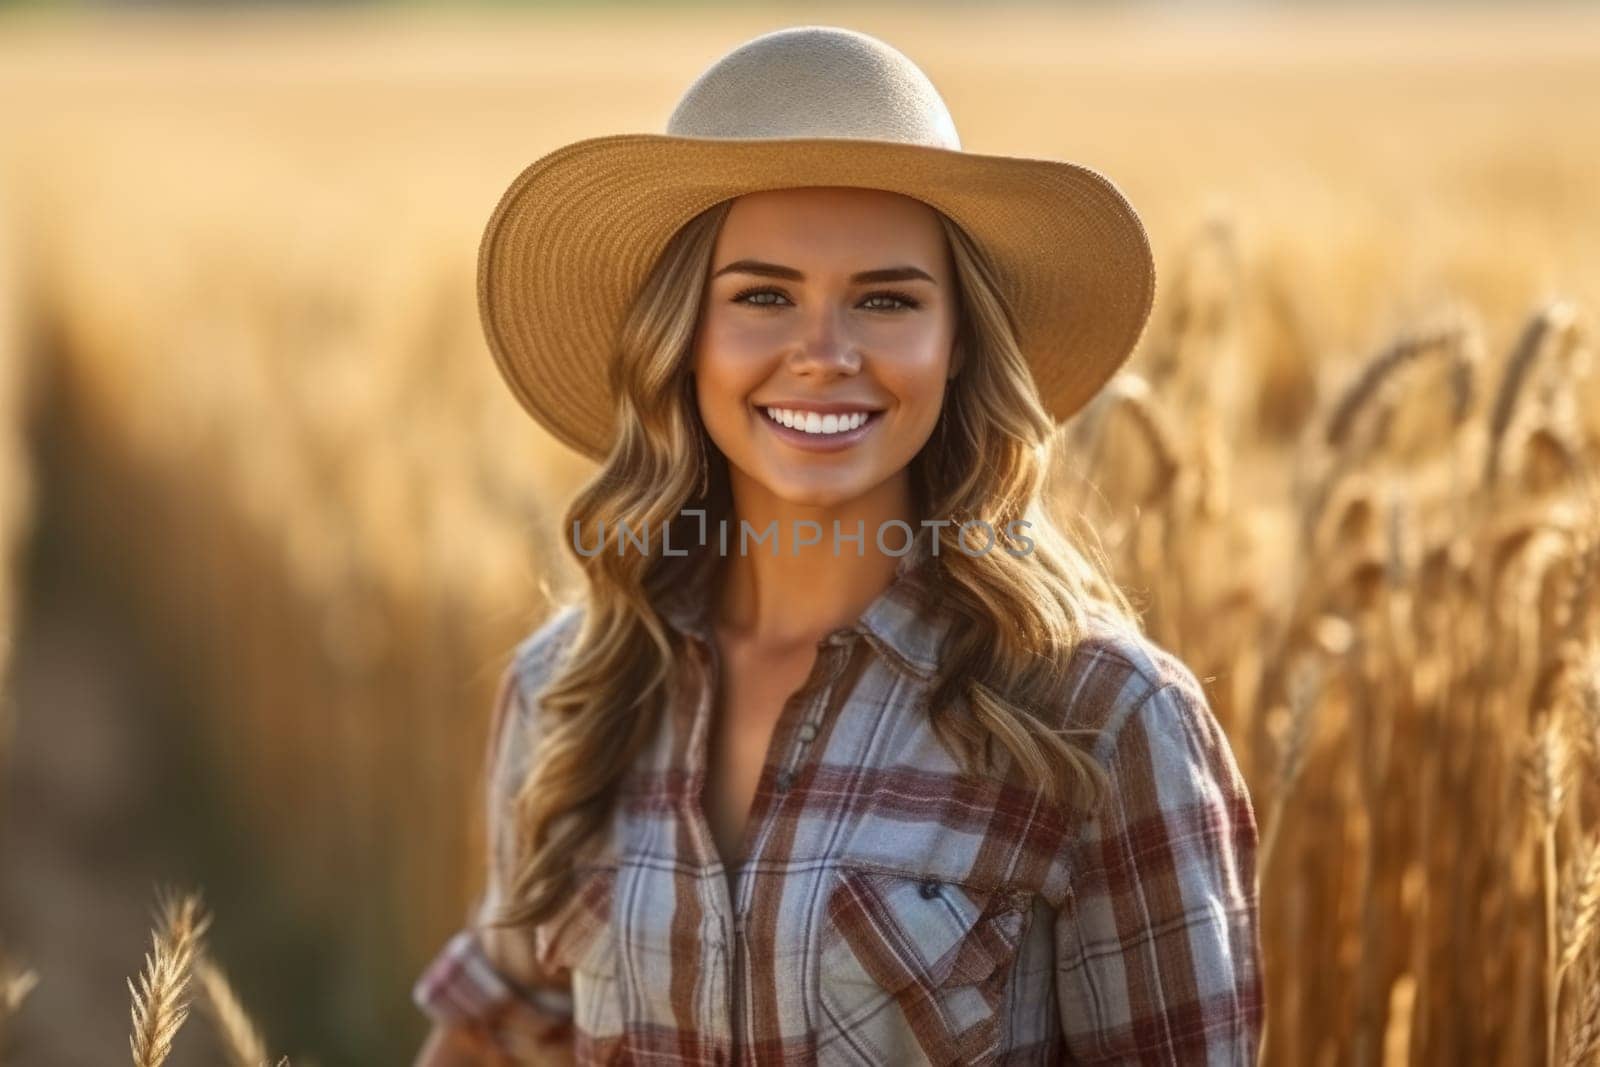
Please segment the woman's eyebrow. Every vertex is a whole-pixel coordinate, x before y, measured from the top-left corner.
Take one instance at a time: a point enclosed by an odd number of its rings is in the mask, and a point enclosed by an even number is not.
[[[772,277],[795,281],[805,281],[805,275],[795,268],[751,259],[740,259],[726,265],[712,275],[713,279],[729,273],[742,273]],[[904,265],[859,272],[850,277],[851,284],[899,281],[922,280],[937,284],[934,278],[926,272],[914,266]]]

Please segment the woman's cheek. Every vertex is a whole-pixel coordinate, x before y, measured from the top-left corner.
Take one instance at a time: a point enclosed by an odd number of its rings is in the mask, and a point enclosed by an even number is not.
[[[779,334],[785,327],[777,317],[757,314],[744,314],[726,313],[712,316],[712,335],[718,343],[736,349],[759,343]]]

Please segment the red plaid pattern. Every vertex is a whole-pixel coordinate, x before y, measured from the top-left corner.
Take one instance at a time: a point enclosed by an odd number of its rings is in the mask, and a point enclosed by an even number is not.
[[[560,1029],[569,1023],[573,1012],[570,990],[518,986],[501,973],[485,952],[476,930],[464,929],[453,936],[417,980],[413,999],[426,1007],[437,1020],[458,1024],[479,1023],[512,1015],[522,1017],[524,1028],[531,1024],[543,1034]]]
[[[1094,818],[1047,803],[1016,774],[969,778],[935,739],[924,704],[950,619],[927,580],[928,539],[920,537],[890,586],[855,623],[820,640],[812,674],[786,705],[775,728],[747,824],[744,863],[730,873],[720,863],[700,801],[719,662],[706,613],[705,567],[661,607],[683,650],[681,687],[622,785],[608,840],[577,868],[572,898],[528,936],[508,936],[482,927],[506,874],[511,838],[508,806],[537,734],[537,696],[581,620],[579,607],[567,608],[520,644],[498,701],[490,755],[491,879],[473,924],[449,942],[415,986],[416,1003],[441,1021],[495,1020],[501,1044],[538,1063],[537,1048],[562,1041],[578,1063],[1060,1064],[1111,1063],[1255,1065],[1265,1008],[1257,917],[1255,814],[1246,785],[1197,679],[1183,663],[1139,633],[1100,618],[1067,663],[1055,727],[1094,730],[1093,756],[1110,775],[1114,796]]]

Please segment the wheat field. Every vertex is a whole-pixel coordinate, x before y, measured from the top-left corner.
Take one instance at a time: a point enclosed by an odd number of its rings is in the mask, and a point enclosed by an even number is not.
[[[539,12],[104,13],[72,20],[13,12],[0,20],[0,680],[12,670],[16,699],[0,700],[0,1063],[122,1056],[147,887],[101,845],[66,837],[62,861],[25,827],[56,822],[75,795],[49,754],[98,745],[117,782],[169,798],[160,820],[107,824],[124,849],[172,839],[176,866],[208,883],[217,916],[194,978],[233,1019],[234,1061],[404,1062],[424,1032],[407,994],[416,970],[461,918],[482,874],[479,764],[496,671],[572,574],[557,547],[561,508],[591,468],[531,425],[499,381],[478,332],[473,285],[477,235],[505,184],[544,150],[600,132],[659,130],[682,87],[726,48],[781,24],[829,22],[877,34],[914,58],[942,90],[970,151],[1074,159],[1108,174],[1142,212],[1159,263],[1156,310],[1139,350],[1113,386],[1062,430],[1061,505],[1090,517],[1157,636],[1201,676],[1249,779],[1263,836],[1260,892],[1268,979],[1268,1064],[1589,1063],[1600,1034],[1600,531],[1594,481],[1600,459],[1600,14],[1572,9],[1053,12],[871,6]],[[43,561],[117,621],[113,642],[146,672],[111,691],[99,720],[62,710],[100,658],[42,654]],[[101,955],[64,943],[110,887],[129,904]],[[215,1062],[193,1022],[172,1043],[170,1063]],[[135,760],[130,734],[195,765]],[[54,606],[49,634],[90,624]]]

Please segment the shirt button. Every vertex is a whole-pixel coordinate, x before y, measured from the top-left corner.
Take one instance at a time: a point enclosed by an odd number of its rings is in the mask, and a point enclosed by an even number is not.
[[[811,722],[806,722],[801,724],[798,731],[798,735],[801,741],[805,742],[809,742],[816,736],[817,728],[815,724]]]
[[[940,882],[931,879],[923,882],[920,887],[921,896],[926,899],[930,899],[938,895],[940,888]]]
[[[785,792],[790,788],[793,778],[792,772],[786,770],[779,773],[777,777],[776,785],[778,792]]]

